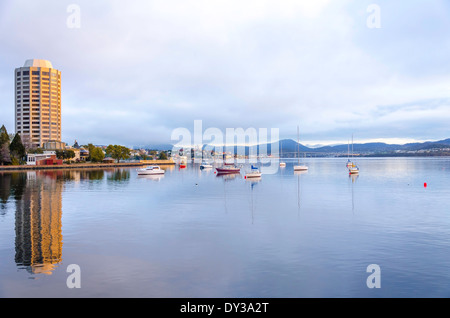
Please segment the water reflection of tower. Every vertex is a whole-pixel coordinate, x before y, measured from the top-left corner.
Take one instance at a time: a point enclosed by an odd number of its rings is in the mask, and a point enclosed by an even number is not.
[[[37,274],[41,273],[50,274],[57,264],[61,262],[62,258],[62,194],[63,182],[57,179],[59,172],[55,171],[49,172],[28,172],[27,179],[22,199],[17,201],[17,205],[15,223],[16,232],[15,249],[16,251],[15,260],[18,266],[26,268],[30,273]]]

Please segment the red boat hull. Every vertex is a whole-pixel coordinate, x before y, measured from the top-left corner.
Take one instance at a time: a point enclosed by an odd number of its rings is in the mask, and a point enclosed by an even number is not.
[[[240,172],[240,168],[216,168],[218,174],[229,174],[238,173]]]

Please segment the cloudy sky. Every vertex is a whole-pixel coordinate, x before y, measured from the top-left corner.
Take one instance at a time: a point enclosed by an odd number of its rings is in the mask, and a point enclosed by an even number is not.
[[[300,128],[301,142],[308,145],[346,143],[353,133],[356,142],[373,140],[402,143],[412,141],[438,140],[450,137],[450,2],[445,0],[417,1],[311,0],[154,0],[37,1],[1,0],[0,8],[0,124],[5,124],[10,133],[14,131],[14,69],[23,65],[26,59],[37,58],[52,61],[53,67],[62,71],[62,140],[72,145],[76,138],[80,143],[138,145],[173,142],[170,134],[179,126],[193,131],[194,120],[202,120],[203,128],[216,127],[225,132],[225,128],[279,128],[281,138],[297,138],[297,124]]]

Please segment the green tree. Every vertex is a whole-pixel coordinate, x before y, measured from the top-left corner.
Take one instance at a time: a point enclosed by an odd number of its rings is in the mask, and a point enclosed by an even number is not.
[[[106,149],[106,153],[114,159],[116,159],[118,163],[122,160],[130,158],[131,154],[131,150],[129,148],[119,145],[109,145]]]
[[[2,165],[11,163],[11,157],[9,147],[10,142],[10,138],[6,129],[4,125],[0,128],[0,164]]]
[[[43,154],[43,152],[44,152],[42,148],[32,148],[28,150],[28,153],[35,154]]]
[[[102,162],[105,156],[103,150],[99,147],[95,147],[91,150],[89,150],[90,161],[95,162]]]
[[[24,162],[26,156],[26,152],[25,147],[23,144],[19,133],[16,133],[9,147],[12,163],[17,163],[19,164]]]
[[[139,156],[141,160],[147,160],[149,157],[145,151],[146,150],[142,150],[139,152]]]
[[[73,150],[69,149],[65,150],[64,151],[64,159],[71,159],[75,157],[75,152]]]
[[[56,150],[55,152],[57,159],[64,159],[64,151],[62,150]]]
[[[0,129],[0,146],[4,145],[6,142],[9,147],[10,138],[5,126],[3,124],[2,127]]]
[[[4,143],[4,144],[0,146],[0,164],[3,165],[7,165],[11,164],[11,157],[9,148],[7,143]]]
[[[67,150],[56,150],[55,152],[58,159],[62,159],[64,160],[71,159],[75,157],[75,153],[74,151],[70,149],[65,149]]]
[[[87,159],[87,161],[92,161],[92,154],[94,150],[96,147],[91,143],[89,143],[86,148],[87,148],[88,152],[89,150],[89,155]]]
[[[166,160],[168,159],[167,154],[163,151],[161,151],[159,155],[159,159],[162,160]]]

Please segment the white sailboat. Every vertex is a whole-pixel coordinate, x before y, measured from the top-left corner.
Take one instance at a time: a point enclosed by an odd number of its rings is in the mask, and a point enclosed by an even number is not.
[[[285,167],[286,165],[286,163],[282,161],[280,161],[279,166],[281,167]],[[280,143],[281,148],[280,153],[280,159],[282,159],[282,140]]]
[[[348,169],[352,167],[353,164],[351,160],[350,161],[350,157],[349,140],[348,142],[348,149],[347,160],[348,158],[347,163],[347,165],[346,165]]]
[[[209,163],[205,161],[203,161],[200,166],[200,169],[206,169],[214,167]]]
[[[294,165],[294,171],[306,171],[308,170],[308,166],[304,165],[305,164],[300,164],[299,147],[299,127],[297,126],[297,145],[298,151],[297,149],[298,164],[296,165]]]
[[[353,162],[353,134],[352,136],[352,150],[351,154],[352,158],[351,162],[350,159],[347,164],[347,168],[348,168],[350,174],[357,174],[359,173],[359,169],[357,165]]]
[[[250,178],[261,178],[262,174],[260,170],[252,165],[251,166],[251,171],[247,172],[245,176],[245,179]]]

